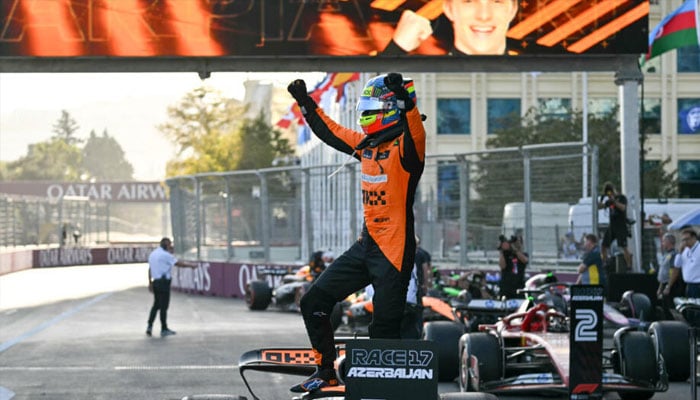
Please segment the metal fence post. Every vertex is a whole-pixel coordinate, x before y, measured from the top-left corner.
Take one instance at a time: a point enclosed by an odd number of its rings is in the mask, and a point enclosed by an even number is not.
[[[525,249],[529,254],[529,264],[533,266],[533,258],[534,250],[532,246],[532,218],[531,195],[531,162],[529,150],[523,150],[523,161],[524,195],[524,213],[525,233],[524,231],[525,239]]]
[[[201,236],[202,232],[201,225],[201,209],[202,205],[201,200],[201,189],[200,184],[196,176],[192,178],[194,182],[194,187],[196,208],[197,212],[195,214],[195,228],[196,232],[195,236],[196,246],[196,252],[198,261],[201,257]]]
[[[467,255],[468,243],[468,217],[469,205],[470,165],[469,160],[463,156],[458,158],[460,167],[459,171],[460,202],[460,212],[459,221],[460,233],[459,264],[462,266],[466,266],[468,259]]]
[[[233,245],[233,231],[232,202],[233,202],[230,185],[229,179],[225,177],[225,182],[226,198],[225,196],[226,204],[226,227],[227,249],[227,261],[232,260],[235,255],[235,251]]]
[[[599,180],[598,171],[598,147],[594,145],[590,154],[591,158],[590,172],[591,176],[590,182],[591,182],[590,188],[591,198],[592,216],[591,225],[593,232],[590,232],[597,236],[599,235],[598,220],[598,207],[597,203],[598,193],[598,178]]]
[[[350,176],[349,180],[350,184],[350,196],[349,194],[351,230],[352,238],[359,238],[358,226],[362,223],[358,218],[357,208],[358,190],[359,185],[357,180],[357,176],[356,169],[355,165],[348,165],[349,172]]]
[[[310,168],[303,168],[302,173],[302,210],[303,210],[301,252],[302,255],[306,254],[309,255],[313,252],[315,248],[312,229],[313,226],[311,212],[311,173]],[[302,256],[302,260],[306,258]]]
[[[260,180],[261,186],[261,194],[260,198],[261,206],[261,218],[262,238],[264,253],[264,258],[265,262],[270,262],[270,220],[269,215],[270,211],[269,206],[269,195],[268,191],[267,178],[264,172],[260,171],[256,172]]]

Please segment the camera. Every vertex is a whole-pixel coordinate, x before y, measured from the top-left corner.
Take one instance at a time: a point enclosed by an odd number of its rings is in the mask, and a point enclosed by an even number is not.
[[[512,236],[510,238],[506,238],[506,236],[501,234],[498,238],[499,240],[499,245],[497,249],[498,250],[502,250],[502,247],[503,243],[512,243],[510,244],[517,242],[518,238],[514,235],[510,235]]]

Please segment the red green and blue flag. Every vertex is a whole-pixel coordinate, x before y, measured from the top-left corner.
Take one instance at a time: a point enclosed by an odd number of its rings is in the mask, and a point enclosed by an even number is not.
[[[648,60],[663,53],[677,48],[689,46],[700,46],[700,0],[685,0],[681,7],[680,7],[664,18],[652,31],[649,36],[649,50],[645,57]]]

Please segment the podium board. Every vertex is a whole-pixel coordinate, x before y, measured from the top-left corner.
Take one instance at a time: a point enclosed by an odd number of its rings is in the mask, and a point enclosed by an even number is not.
[[[570,330],[569,395],[571,400],[578,400],[601,399],[603,395],[602,388],[603,321],[603,301],[604,287],[596,285],[573,285],[571,289],[570,314],[571,315]]]
[[[438,349],[436,344],[430,341],[418,340],[358,339],[346,341],[346,372],[345,376],[346,400],[376,399],[397,400],[438,400]]]

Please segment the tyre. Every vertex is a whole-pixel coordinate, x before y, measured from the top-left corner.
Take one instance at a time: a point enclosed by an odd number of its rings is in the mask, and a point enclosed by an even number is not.
[[[479,381],[482,382],[493,381],[500,378],[502,370],[502,358],[501,347],[496,337],[487,333],[481,332],[465,334],[461,340],[463,341],[462,352],[460,356],[459,374],[459,380],[460,390],[464,392],[470,392],[480,389],[472,384],[469,369],[469,361],[473,355],[478,361]]]
[[[245,288],[245,300],[247,305],[250,310],[266,310],[270,303],[272,298],[272,290],[265,281],[250,281]]]
[[[679,321],[660,321],[652,323],[648,331],[654,343],[659,354],[663,357],[668,375],[670,381],[686,381],[690,376],[690,359],[689,328],[687,324]]]
[[[659,378],[657,370],[656,359],[656,352],[651,337],[644,332],[634,331],[627,331],[620,335],[616,335],[616,345],[619,351],[619,363],[621,372],[625,379],[642,384],[655,385]],[[633,391],[629,392],[619,391],[618,393],[623,400],[645,400],[651,398],[654,393],[653,389],[648,391]]]
[[[641,293],[633,293],[631,299],[632,305],[635,311],[633,317],[638,319],[642,321],[648,321],[652,320],[652,310],[653,310],[650,299],[645,294]]]
[[[498,400],[498,397],[492,394],[488,393],[473,392],[471,393],[440,393],[439,396],[440,400]]]
[[[446,382],[453,381],[459,374],[459,356],[458,351],[460,338],[464,333],[464,326],[460,324],[450,321],[433,321],[425,324],[423,330],[423,339],[433,341],[438,345],[439,367],[439,381]]]

